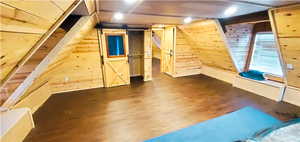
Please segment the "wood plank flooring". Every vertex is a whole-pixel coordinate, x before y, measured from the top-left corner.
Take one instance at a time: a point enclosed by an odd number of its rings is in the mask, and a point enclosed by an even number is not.
[[[288,120],[296,117],[300,117],[300,108],[286,103],[278,103],[260,96],[232,87],[231,85],[206,76],[200,75],[177,78],[172,78],[163,74],[159,74],[159,65],[156,59],[154,62],[154,79],[150,82],[143,82],[140,80],[132,80],[131,86],[124,86],[112,88],[103,88],[57,94],[52,96],[34,115],[34,119],[36,126],[25,140],[25,142],[140,142],[182,128],[210,119],[220,116],[246,106],[251,106],[268,113],[282,120]]]

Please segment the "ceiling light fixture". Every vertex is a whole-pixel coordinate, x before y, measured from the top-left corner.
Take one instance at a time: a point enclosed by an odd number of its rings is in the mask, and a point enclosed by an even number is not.
[[[228,8],[227,8],[224,13],[225,16],[228,17],[232,15],[237,11],[237,7],[236,6],[232,6]]]
[[[118,20],[122,20],[123,18],[123,14],[119,12],[118,12],[114,14],[113,17],[114,19]]]
[[[137,1],[138,0],[124,0],[126,3],[131,4]]]
[[[184,20],[185,25],[186,24],[191,23],[193,19],[190,17],[186,17]]]

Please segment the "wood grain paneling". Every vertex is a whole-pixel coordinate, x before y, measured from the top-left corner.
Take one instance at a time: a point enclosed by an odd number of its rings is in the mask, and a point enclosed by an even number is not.
[[[58,6],[57,4],[50,1],[51,0],[41,1],[38,0],[34,1],[28,1],[18,0],[14,0],[12,1],[3,1],[3,3],[19,9],[26,12],[40,17],[48,20],[52,23],[53,23],[63,14],[64,10],[59,7]],[[70,1],[68,2],[72,2],[74,1]],[[55,0],[58,1],[60,0]]]
[[[74,49],[71,54],[71,56],[66,59],[62,65],[56,69],[56,71],[52,73],[52,76],[50,82],[51,89],[52,93],[54,93],[70,91],[86,89],[94,88],[103,87],[103,78],[101,66],[101,61],[96,29],[91,30],[93,31],[88,32],[84,38],[77,44],[75,45]]]
[[[152,52],[153,58],[155,58],[160,59],[161,57],[161,49],[157,47],[158,46],[154,43],[152,43]]]
[[[188,42],[185,37],[184,33],[178,28],[176,30],[176,43],[175,60],[176,64],[175,65],[175,76],[184,76],[191,75],[200,74],[201,70],[200,71],[201,65],[200,59],[197,57],[196,52],[198,51],[193,50],[193,49]]]
[[[280,48],[281,53],[285,64],[291,64],[293,67],[293,69],[288,69],[286,74],[287,80],[287,84],[290,86],[296,87],[300,88],[300,34],[300,6],[299,4],[297,5],[273,9],[270,10],[270,15],[272,18],[273,29],[277,35],[276,35]]]
[[[227,32],[225,33],[228,43],[228,44],[234,60],[239,70],[239,71],[243,71],[245,67],[249,49],[249,47],[251,39],[253,27],[253,24],[249,24],[245,23],[246,24],[239,24],[227,25],[226,28]]]
[[[225,70],[236,72],[235,66],[233,62],[222,35],[223,34],[215,20],[202,20],[204,21],[200,21],[185,25],[179,26],[178,27],[183,33],[189,44],[191,45],[197,56],[203,64],[205,64],[209,66],[219,68]]]
[[[68,12],[72,10],[75,6],[74,1],[76,0],[63,1],[59,0],[39,1],[25,1],[21,0],[7,1],[5,0],[0,2],[0,8],[1,12],[0,17],[1,43],[1,60],[1,74],[0,78],[1,82],[1,89],[11,79],[13,80],[20,79],[19,83],[27,74],[16,74],[21,68],[30,58],[46,40],[59,25],[58,23],[65,17],[69,14]],[[13,88],[18,87],[14,86]],[[65,12],[68,10],[66,14]]]
[[[18,64],[18,61],[22,59],[22,58],[32,47],[40,38],[43,35],[37,34],[27,34],[11,32],[0,32],[1,36],[0,44],[1,44],[0,52],[1,60],[0,58],[1,64],[1,75],[0,80],[4,79],[6,75],[10,72],[10,70]]]
[[[300,5],[296,6],[294,6],[287,8],[282,8],[276,9],[273,11],[275,19],[274,19],[276,23],[277,27],[277,31],[278,37],[283,37],[281,38],[288,37],[300,37],[300,13]]]
[[[163,34],[163,29],[158,29],[160,30],[155,29],[157,30],[151,30],[153,31],[152,34],[152,54],[153,58],[155,58],[160,59],[161,57],[161,46]]]
[[[30,88],[35,88],[45,81],[45,80],[49,80],[49,85],[52,93],[62,92],[76,90],[99,87],[102,83],[102,78],[100,54],[97,35],[96,29],[93,28],[95,24],[95,20],[93,16],[88,17],[83,17],[88,19],[85,23],[77,24],[77,31],[73,33],[71,38],[63,47],[53,60],[48,66],[42,74],[37,78],[35,82]]]
[[[153,73],[152,72],[152,30],[145,30],[144,33],[144,71],[143,73],[144,81],[148,81],[152,80]]]
[[[0,30],[3,31],[9,31],[27,33],[38,33],[42,34],[46,32],[51,25],[51,22],[48,20],[44,18],[38,17],[40,16],[33,15],[21,10],[14,7],[8,6],[2,3],[0,3],[0,8],[1,12],[0,14],[1,18],[0,23]]]
[[[5,100],[26,78],[35,68],[43,59],[55,46],[59,41],[65,34],[66,32],[60,28],[56,30],[49,38],[33,55],[21,68],[20,66],[20,70],[16,72],[16,73],[7,83],[2,89],[1,92],[1,96],[3,96],[2,100]],[[14,57],[16,57],[11,54],[7,54]],[[21,51],[23,50],[18,50]]]
[[[88,10],[88,13],[91,14],[95,12],[96,11],[96,7],[95,2],[94,0],[84,0],[86,6]]]
[[[32,92],[30,91],[34,90],[39,87],[46,82],[51,80],[51,75],[56,75],[54,74],[53,74],[59,66],[63,64],[72,52],[76,44],[80,42],[95,25],[95,18],[92,16],[87,16],[85,17],[81,17],[81,19],[77,21],[77,22],[67,33],[55,46],[47,55],[46,57],[42,59],[42,60],[28,76],[18,87],[10,96],[4,104],[3,106],[13,106],[15,102],[27,96],[28,92]]]

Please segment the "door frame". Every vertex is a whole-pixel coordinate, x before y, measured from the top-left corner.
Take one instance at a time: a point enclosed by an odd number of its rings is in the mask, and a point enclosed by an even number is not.
[[[130,84],[129,64],[128,61],[128,48],[129,50],[128,41],[128,37],[127,33],[125,29],[101,29],[100,39],[101,53],[102,51],[101,57],[102,63],[103,77],[104,87],[113,87],[117,86],[126,85]],[[122,60],[126,60],[128,71],[128,78],[124,79],[120,79],[125,83],[119,85],[115,85],[109,84],[107,76],[108,71],[107,67],[106,62],[113,61],[117,61],[119,58],[120,62]],[[120,56],[111,56],[109,55],[109,51],[107,37],[109,35],[122,35],[123,39],[124,49],[124,55]],[[121,75],[115,72],[117,72],[117,71],[113,69],[112,65],[111,67],[112,69],[119,77]]]
[[[163,46],[162,48],[164,40],[165,35],[164,37],[165,28],[161,27],[163,28],[152,28],[151,31],[162,31],[162,36],[160,40],[161,40],[160,49],[160,72],[163,72],[163,67],[162,56],[163,58],[162,54],[162,50]],[[151,44],[153,41],[152,36],[151,38]]]
[[[164,73],[173,77],[175,72],[175,66],[176,62],[175,61],[176,54],[175,50],[176,52],[176,26],[167,26],[169,27],[165,27],[164,30],[163,35],[163,39],[162,43],[163,43],[161,48],[163,49],[161,50],[166,50],[164,49],[165,45],[165,41],[166,43],[165,38],[166,40],[165,36],[166,36],[165,32],[166,28],[172,28],[173,30],[172,34],[174,35],[172,37],[173,41],[171,49],[172,47],[172,54],[171,52],[172,56],[170,57],[171,59],[169,60],[173,60],[172,63],[171,67],[171,71],[169,72],[170,71],[165,71],[163,57],[165,55],[161,54],[161,72],[165,72]],[[160,52],[163,53],[163,51]]]

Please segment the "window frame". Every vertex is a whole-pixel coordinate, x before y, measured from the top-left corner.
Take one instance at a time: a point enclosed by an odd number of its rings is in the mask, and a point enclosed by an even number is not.
[[[125,34],[123,33],[105,33],[106,44],[107,58],[115,58],[126,57],[127,55],[126,47]],[[110,36],[122,36],[123,42],[123,44],[124,54],[120,55],[110,55],[109,45],[108,38]]]
[[[255,46],[257,34],[273,34],[274,38],[276,38],[273,32],[271,31],[261,31],[257,32],[253,32],[252,35],[249,47],[249,49],[247,57],[245,66],[244,71],[248,71],[250,70],[250,66],[253,59],[255,48]],[[280,68],[282,72],[282,76],[268,72],[264,72],[267,74],[273,77],[278,78],[280,79],[272,80],[274,79],[268,79],[270,80],[279,82],[283,82],[278,80],[280,80],[284,78],[284,72],[282,68],[282,64],[281,61],[282,63],[280,56],[280,51],[279,53],[278,48],[276,44],[276,39],[274,40],[275,44],[276,51],[279,57],[279,60],[281,68]]]

